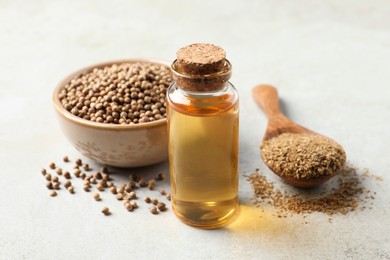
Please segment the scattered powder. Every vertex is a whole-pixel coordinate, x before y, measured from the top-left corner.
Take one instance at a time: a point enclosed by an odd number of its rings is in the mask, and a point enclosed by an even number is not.
[[[333,175],[341,170],[346,160],[346,155],[342,147],[338,144],[324,137],[317,135],[308,135],[285,133],[265,141],[261,146],[261,150],[263,161],[275,172],[282,176],[286,176],[295,177],[296,179],[315,178],[321,176],[326,176]]]
[[[293,213],[305,215],[316,212],[321,212],[331,216],[336,214],[340,214],[344,215],[357,210],[364,210],[371,200],[375,199],[376,193],[365,188],[364,181],[368,178],[379,182],[382,178],[371,174],[367,169],[360,171],[350,165],[346,165],[337,177],[335,177],[334,182],[323,185],[321,188],[312,190],[295,189],[297,192],[291,192],[283,191],[275,187],[274,183],[270,181],[258,171],[249,176],[248,179],[251,183],[254,190],[253,202],[258,207],[273,206],[276,210],[277,218],[286,217]],[[330,216],[328,221],[333,222]]]

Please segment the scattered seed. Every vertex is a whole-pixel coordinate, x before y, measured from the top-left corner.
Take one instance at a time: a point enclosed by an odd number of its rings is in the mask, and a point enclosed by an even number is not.
[[[67,180],[69,181],[67,181],[64,183],[64,187],[67,188],[71,186],[72,185],[71,181]]]
[[[133,191],[128,194],[130,199],[136,199],[137,197],[135,192]]]
[[[62,175],[62,169],[59,167],[57,167],[56,170],[55,170],[58,175]]]
[[[132,211],[133,209],[133,205],[132,207],[131,203],[127,202],[126,204],[125,202],[125,206],[128,211]]]
[[[171,201],[171,194],[169,192],[166,196],[167,200],[170,201]]]
[[[158,180],[164,180],[165,179],[165,175],[163,173],[159,173],[157,177]]]
[[[90,186],[86,185],[84,185],[83,188],[85,192],[89,192],[90,190]]]
[[[103,175],[103,180],[108,181],[109,181],[110,177],[109,179],[109,175],[110,174],[106,173],[104,174]]]
[[[57,196],[57,192],[53,190],[54,191],[51,191],[49,195],[52,197],[53,197]]]
[[[132,189],[131,185],[127,184],[125,187],[125,191],[129,193],[133,190]]]
[[[81,179],[85,179],[86,178],[86,174],[85,173],[81,173],[80,176]]]
[[[166,205],[162,202],[158,202],[157,205],[158,210],[161,211],[166,211]]]
[[[95,175],[95,179],[101,180],[102,178],[102,174],[100,172],[96,172]]]
[[[100,181],[99,184],[103,186],[104,188],[107,187],[107,183],[104,179]]]
[[[67,179],[71,179],[71,176],[69,172],[67,171],[65,172],[64,172],[63,176]]]
[[[106,167],[102,167],[101,170],[102,173],[104,173],[108,174],[109,172],[108,168]]]
[[[99,193],[95,193],[94,192],[93,197],[96,201],[100,201],[101,199],[100,194]]]
[[[112,194],[117,194],[117,192],[116,187],[112,186],[111,188],[110,186],[110,190]]]
[[[74,193],[74,189],[73,186],[69,186],[67,189],[69,192],[73,194]]]
[[[45,175],[45,179],[49,181],[51,181],[52,176],[50,176],[52,175],[48,173]]]
[[[90,169],[88,164],[84,163],[86,164],[82,164],[84,165],[82,166],[85,171],[89,171],[89,169]]]
[[[108,207],[103,207],[103,208],[101,212],[105,215],[106,215],[106,216],[111,214],[111,213]]]
[[[82,160],[80,159],[78,159],[74,162],[77,164],[75,165],[82,166]]]
[[[76,177],[80,177],[81,173],[82,172],[78,169],[74,169],[73,172]]]
[[[92,184],[96,184],[97,183],[95,178],[91,178],[90,181]]]
[[[46,169],[42,168],[41,171],[41,172],[44,177],[47,173]]]
[[[53,189],[53,185],[51,181],[49,181],[46,183],[46,187],[49,189]]]
[[[69,162],[69,160],[68,156],[64,156],[63,159],[64,162]]]
[[[53,162],[52,161],[49,165],[49,166],[51,169],[55,169],[56,167],[55,163]]]
[[[115,186],[113,182],[107,182],[107,186],[110,187],[114,187]]]
[[[144,199],[145,202],[147,203],[151,203],[151,201],[150,197],[146,196]]]
[[[99,182],[96,186],[96,188],[100,191],[104,191],[104,188],[102,184],[100,183]]]
[[[155,179],[150,179],[152,180],[149,180],[148,184],[148,188],[149,190],[153,190],[156,183]]]
[[[152,204],[157,205],[158,203],[158,199],[151,199]]]
[[[52,176],[51,179],[52,182],[58,182],[59,180],[57,176]]]
[[[158,211],[156,206],[151,206],[149,209],[149,211],[153,214],[158,214]]]
[[[58,182],[53,182],[53,187],[55,190],[59,190],[60,188],[60,183]]]
[[[161,195],[166,195],[166,191],[164,189],[160,189],[159,191]]]
[[[79,165],[75,164],[73,165],[73,169],[79,169]]]
[[[146,187],[148,185],[144,179],[142,178],[140,178],[138,182],[139,186],[142,187]]]
[[[131,206],[135,209],[136,208],[138,208],[138,205],[136,201],[130,201]]]
[[[117,200],[122,200],[123,198],[123,193],[117,193],[116,196]]]

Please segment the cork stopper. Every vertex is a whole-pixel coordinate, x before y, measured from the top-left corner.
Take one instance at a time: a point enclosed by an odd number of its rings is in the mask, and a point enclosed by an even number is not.
[[[210,44],[197,43],[189,45],[178,50],[176,55],[179,69],[182,73],[199,75],[204,74],[209,74],[214,73],[219,71],[223,68],[226,56],[226,53],[221,47]]]
[[[196,43],[184,47],[178,50],[176,54],[177,58],[172,65],[173,72],[175,80],[180,88],[190,91],[203,92],[218,90],[224,87],[225,84],[229,79],[231,75],[231,64],[226,59],[226,52],[221,47],[210,44]]]

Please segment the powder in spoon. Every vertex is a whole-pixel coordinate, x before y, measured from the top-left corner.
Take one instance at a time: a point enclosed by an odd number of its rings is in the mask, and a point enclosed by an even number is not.
[[[340,171],[346,160],[346,155],[342,147],[337,143],[319,135],[309,134],[299,134],[285,133],[265,141],[261,146],[262,159],[271,169],[279,174],[279,175],[293,177],[297,179],[310,179],[322,176],[328,176],[333,175]]]

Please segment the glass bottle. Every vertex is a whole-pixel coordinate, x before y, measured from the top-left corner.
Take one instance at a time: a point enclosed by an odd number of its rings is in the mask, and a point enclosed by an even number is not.
[[[231,76],[232,68],[230,62],[225,59],[224,52],[221,48],[211,45],[223,51],[222,58],[211,64],[203,64],[192,55],[182,67],[178,51],[178,58],[171,64],[175,81],[169,88],[167,94],[168,111],[169,153],[170,175],[172,203],[174,212],[184,223],[197,227],[207,229],[217,228],[226,224],[236,214],[238,207],[238,152],[239,114],[238,93],[232,84],[228,81]],[[202,51],[200,47],[207,44],[198,44],[196,55],[209,57],[215,50],[208,45]],[[191,59],[195,59],[194,66],[190,66]],[[194,48],[193,44],[183,48]]]

